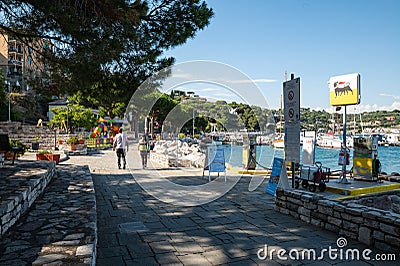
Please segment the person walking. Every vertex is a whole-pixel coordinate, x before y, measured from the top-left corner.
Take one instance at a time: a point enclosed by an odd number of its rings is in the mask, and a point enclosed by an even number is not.
[[[142,164],[143,170],[146,166],[147,168],[147,162],[148,150],[147,143],[145,135],[142,135],[139,141],[138,146],[138,150],[139,150],[142,161]]]
[[[123,134],[123,129],[121,128],[120,127],[119,132],[115,137],[113,143],[113,151],[116,150],[117,158],[118,156],[118,168],[121,169],[121,159],[122,157],[123,165],[123,169],[127,168],[126,167],[126,151],[127,153],[129,149],[128,140],[125,134]]]

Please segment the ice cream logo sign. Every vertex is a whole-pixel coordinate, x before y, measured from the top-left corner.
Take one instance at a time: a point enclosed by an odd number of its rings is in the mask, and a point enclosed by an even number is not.
[[[353,74],[350,74],[338,76],[331,77],[328,82],[328,84],[330,91],[330,106],[334,106],[355,105],[360,103],[360,76],[357,72]]]

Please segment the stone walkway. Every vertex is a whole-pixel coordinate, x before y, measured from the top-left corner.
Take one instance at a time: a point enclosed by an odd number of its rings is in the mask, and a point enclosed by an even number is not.
[[[137,183],[138,179],[142,186],[145,178],[148,184],[153,183],[159,194],[175,193],[158,185],[160,175],[176,183],[183,185],[206,185],[208,180],[201,177],[201,171],[196,172],[188,169],[178,169],[168,170],[151,167],[145,170],[140,168],[138,151],[134,150],[128,153],[128,164],[131,171],[117,169],[115,152],[107,151],[87,157],[71,157],[70,161],[74,163],[88,163],[90,167],[96,191],[98,226],[98,236],[97,265],[219,265],[223,264],[236,265],[355,265],[374,265],[374,261],[352,261],[330,257],[326,253],[318,260],[296,260],[288,258],[288,252],[293,249],[299,252],[305,249],[315,249],[318,257],[322,249],[337,248],[338,235],[325,231],[275,211],[274,198],[264,192],[266,185],[265,181],[257,190],[249,192],[250,177],[243,177],[228,193],[206,204],[195,206],[179,206],[161,201],[150,195]],[[347,243],[342,250],[357,249],[362,252],[367,246],[346,238]],[[256,254],[263,256],[265,246],[274,256],[261,259]],[[276,253],[278,249],[285,249],[287,254],[279,259]],[[223,179],[215,183],[216,188],[225,186]],[[229,173],[227,184],[235,178]],[[191,194],[194,199],[197,195]]]
[[[342,238],[338,249],[338,236],[334,233],[322,230],[275,211],[274,197],[265,193],[266,181],[254,191],[249,191],[250,176],[239,177],[229,172],[225,183],[222,175],[209,184],[208,178],[202,178],[202,170],[184,169],[165,169],[152,166],[142,169],[138,152],[133,148],[128,154],[128,170],[118,170],[115,152],[103,151],[85,156],[74,156],[56,167],[58,173],[30,210],[0,241],[0,265],[81,265],[95,263],[89,259],[97,254],[97,265],[270,265],[377,265],[376,261],[363,261],[346,260],[346,250],[356,249],[361,253],[368,247],[353,240]],[[308,259],[307,254],[315,249],[317,259]],[[305,259],[289,258],[303,253],[307,251]],[[398,264],[400,251],[395,260],[386,264]],[[336,249],[330,254],[326,251],[320,255],[323,249]],[[371,257],[380,251],[372,250]],[[93,222],[97,219],[97,227]],[[380,261],[378,265],[386,265]]]
[[[18,222],[0,239],[0,265],[91,265],[91,258],[95,258],[96,234],[96,218],[95,199],[92,180],[88,167],[66,164],[57,166],[57,173],[47,187],[42,195],[34,203],[28,213],[22,216]]]

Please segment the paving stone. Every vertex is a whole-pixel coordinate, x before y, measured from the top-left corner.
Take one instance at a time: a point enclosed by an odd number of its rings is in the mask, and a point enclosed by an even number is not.
[[[64,239],[65,240],[74,240],[81,239],[86,235],[83,233],[76,233],[78,234],[73,234],[65,236]]]
[[[189,255],[178,256],[178,258],[183,264],[184,265],[214,265],[211,263],[204,257],[200,254],[187,254]]]
[[[67,258],[67,256],[63,254],[51,254],[47,255],[40,256],[31,264],[34,265],[41,265],[46,264],[59,260]]]
[[[147,257],[145,258],[140,258],[133,260],[125,260],[125,265],[134,266],[140,265],[153,266],[159,265],[155,258],[153,257]]]
[[[129,254],[127,248],[123,246],[115,246],[117,247],[99,248],[97,249],[98,253],[98,258],[103,258],[116,257],[125,256],[129,256]]]
[[[183,242],[181,243],[172,243],[173,246],[176,250],[179,255],[183,255],[197,253],[203,252],[204,250],[201,246],[194,242]]]
[[[125,245],[128,250],[130,255],[132,259],[136,259],[138,258],[154,256],[154,254],[149,245],[150,244],[144,243],[136,243],[134,244],[129,244]],[[99,249],[99,253],[100,255],[100,251]]]
[[[203,256],[213,265],[229,263],[230,259],[225,253],[223,250],[219,249],[215,250],[209,251],[206,252],[203,252],[202,255]]]
[[[160,254],[155,254],[156,261],[161,265],[182,265],[182,263],[178,258],[175,253],[164,253]]]
[[[101,266],[102,265],[106,266],[107,265],[115,265],[113,266],[121,265],[125,265],[125,263],[122,257],[123,256],[115,256],[111,257],[104,257],[106,258],[97,257],[97,265]],[[133,265],[132,263],[131,265]],[[136,265],[138,265],[137,263]]]
[[[176,250],[172,244],[170,242],[166,241],[161,241],[159,242],[153,242],[149,244],[153,252],[153,253],[158,254],[175,252]]]
[[[76,254],[76,256],[90,256],[92,253],[94,248],[93,244],[90,244],[86,245],[77,247]]]
[[[308,225],[289,216],[276,212],[274,198],[264,192],[266,183],[252,193],[248,191],[250,178],[242,178],[233,189],[215,201],[200,206],[190,207],[179,207],[162,202],[145,192],[128,171],[117,170],[115,152],[105,151],[95,156],[70,157],[70,165],[89,164],[97,201],[95,207],[90,198],[81,197],[82,192],[90,192],[85,179],[85,172],[79,168],[72,172],[81,178],[65,186],[75,197],[72,201],[62,195],[59,199],[53,193],[51,201],[43,201],[42,204],[51,203],[42,207],[50,209],[51,217],[46,218],[45,223],[36,227],[41,231],[55,229],[59,231],[58,236],[47,235],[46,246],[50,247],[55,242],[81,240],[77,245],[72,246],[75,257],[85,256],[90,254],[90,241],[94,241],[89,232],[98,232],[97,265],[233,265],[279,265],[298,265],[305,262],[281,261],[263,261],[258,259],[256,253],[265,244],[279,248],[299,247],[306,248],[335,246],[337,235]],[[207,180],[194,181],[197,178],[183,178],[184,169],[171,170],[171,180],[180,182],[185,185],[206,184]],[[128,154],[128,161],[132,160],[131,170],[133,174],[139,172],[150,176],[156,173],[152,167],[147,170],[139,170],[139,155],[133,151]],[[119,225],[131,222],[141,222],[148,231],[132,230],[121,231]],[[97,224],[92,222],[92,217],[85,216],[85,203],[97,212]],[[31,223],[47,213],[34,208],[30,221]],[[21,231],[19,237],[30,242],[30,230]],[[72,252],[67,246],[56,246],[60,248],[66,248],[65,252]],[[71,177],[70,173],[62,172],[60,176]],[[65,203],[59,211],[53,207]],[[51,226],[44,228],[50,220],[55,223]],[[72,215],[63,221],[62,215]],[[51,250],[36,250],[36,254],[43,252]],[[60,263],[59,258],[49,263]],[[331,265],[338,262],[326,262]],[[64,253],[67,257],[71,253]],[[65,204],[72,203],[71,207]],[[35,231],[32,237],[36,237]],[[85,236],[81,237],[82,232]]]

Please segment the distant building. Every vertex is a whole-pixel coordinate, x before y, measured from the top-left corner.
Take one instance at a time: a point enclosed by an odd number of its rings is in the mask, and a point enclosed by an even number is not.
[[[198,100],[204,102],[208,101],[207,100],[206,98],[201,97],[194,92],[192,91],[184,92],[186,91],[176,90],[172,90],[170,96],[172,98],[176,100],[184,102],[184,101],[191,100]]]
[[[386,120],[390,122],[391,122],[395,121],[396,117],[394,116],[389,116],[385,117]]]
[[[27,44],[9,35],[0,33],[0,65],[3,77],[10,81],[10,85],[13,90],[18,90],[21,92],[26,92],[29,88],[28,82],[30,79],[41,78],[44,72],[48,70],[46,65],[41,62],[38,51],[42,51],[51,49],[51,46],[50,42],[40,39],[32,43]]]

